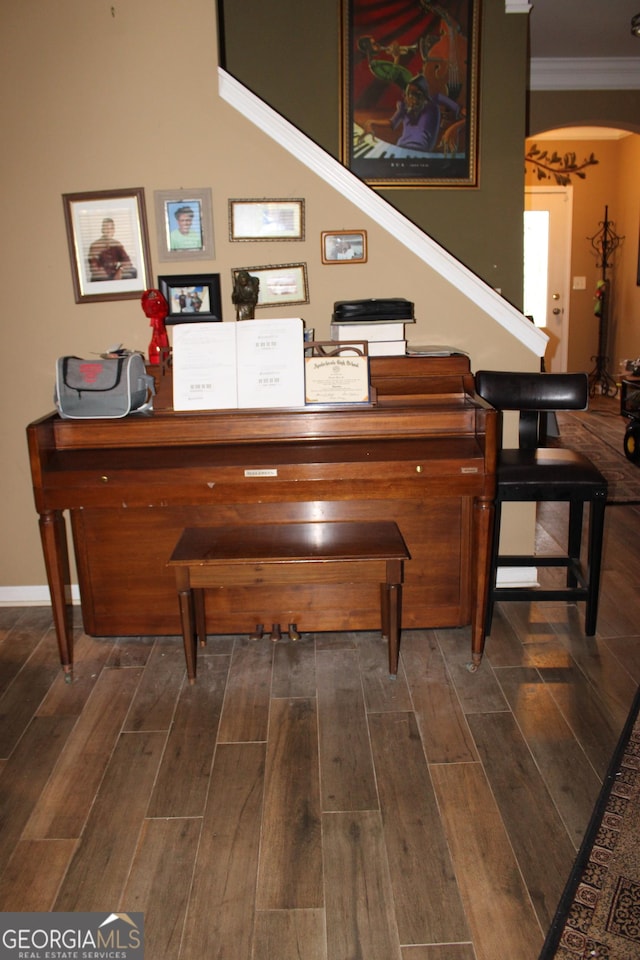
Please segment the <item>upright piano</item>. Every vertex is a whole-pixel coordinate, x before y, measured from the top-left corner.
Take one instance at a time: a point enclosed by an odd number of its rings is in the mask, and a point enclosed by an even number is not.
[[[52,412],[27,427],[34,494],[62,667],[69,674],[73,656],[69,611],[69,557],[64,513],[70,514],[84,629],[93,636],[180,635],[181,627],[173,574],[165,565],[185,526],[237,524],[240,536],[251,537],[252,524],[323,520],[396,520],[412,556],[405,564],[402,628],[432,628],[471,625],[472,664],[481,659],[494,496],[497,435],[496,413],[477,396],[466,355],[437,357],[371,357],[372,402],[366,405],[313,405],[292,409],[245,409],[181,413],[166,407],[116,420],[65,420]],[[215,633],[252,633],[257,624],[296,623],[298,631],[376,630],[380,613],[376,592],[338,584],[292,586],[276,594],[264,587],[228,589],[215,598]]]

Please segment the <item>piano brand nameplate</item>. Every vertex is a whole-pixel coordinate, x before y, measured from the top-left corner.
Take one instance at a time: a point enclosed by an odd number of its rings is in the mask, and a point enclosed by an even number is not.
[[[265,469],[244,469],[244,476],[248,478],[269,477],[278,477],[278,469]]]

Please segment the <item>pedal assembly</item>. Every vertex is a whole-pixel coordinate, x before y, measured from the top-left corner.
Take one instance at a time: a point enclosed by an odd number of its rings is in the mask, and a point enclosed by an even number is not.
[[[250,639],[256,641],[270,637],[271,641],[275,643],[283,639],[282,632],[280,623],[273,623],[271,629],[271,634],[265,633],[264,624],[256,624],[254,632],[250,635]],[[295,623],[289,623],[285,633],[291,641],[297,641],[301,639],[301,635]]]

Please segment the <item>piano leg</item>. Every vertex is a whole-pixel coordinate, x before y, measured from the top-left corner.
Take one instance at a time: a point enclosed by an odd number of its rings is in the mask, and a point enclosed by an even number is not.
[[[70,591],[70,574],[68,550],[65,522],[62,511],[55,510],[39,514],[39,525],[47,578],[50,592],[54,624],[56,632],[61,660],[66,682],[72,682],[73,640],[71,621],[68,610],[68,591]]]

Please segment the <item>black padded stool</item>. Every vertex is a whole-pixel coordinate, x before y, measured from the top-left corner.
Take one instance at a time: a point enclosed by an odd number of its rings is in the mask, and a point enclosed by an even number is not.
[[[547,414],[552,411],[586,409],[588,402],[588,378],[586,374],[514,373],[499,371],[478,371],[475,375],[476,391],[497,410],[519,410],[519,448],[501,449],[498,456],[494,535],[491,559],[485,633],[490,634],[495,601],[563,599],[569,601],[586,601],[585,634],[592,637],[596,630],[607,485],[606,479],[586,456],[568,449],[545,447]],[[559,556],[499,555],[501,508],[503,502],[541,502],[546,501],[569,501],[569,528],[566,554]],[[527,565],[542,567],[563,567],[567,569],[566,588],[496,586],[498,567],[518,567]],[[586,565],[580,562],[584,503],[589,503],[588,547]]]

